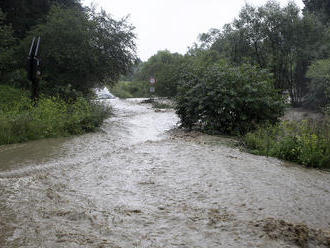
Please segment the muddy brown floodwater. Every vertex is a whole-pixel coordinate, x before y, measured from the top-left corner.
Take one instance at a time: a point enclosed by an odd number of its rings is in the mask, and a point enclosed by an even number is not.
[[[112,247],[117,248],[150,247],[154,248],[163,247],[310,247],[330,247],[330,173],[305,169],[299,166],[287,165],[276,159],[251,155],[225,145],[222,140],[199,134],[186,134],[181,131],[168,131],[175,128],[178,119],[173,111],[154,111],[148,104],[140,104],[138,100],[110,100],[104,103],[113,105],[115,114],[104,123],[101,132],[76,137],[44,140],[0,147],[0,247]]]

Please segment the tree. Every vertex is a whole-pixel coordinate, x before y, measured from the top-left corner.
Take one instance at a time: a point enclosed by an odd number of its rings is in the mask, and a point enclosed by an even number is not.
[[[13,58],[13,52],[14,52],[13,48],[16,43],[16,41],[14,37],[13,36],[13,30],[11,26],[9,25],[4,25],[5,17],[4,13],[3,13],[0,8],[0,82],[2,79],[3,75],[11,70],[15,62]]]
[[[14,30],[16,38],[21,38],[25,37],[27,31],[28,31],[34,26],[44,21],[52,5],[56,4],[56,5],[64,7],[74,7],[82,9],[80,4],[80,0],[9,0],[0,0],[0,7],[7,16],[6,21],[6,25],[11,24]]]
[[[318,60],[313,63],[309,68],[307,73],[307,77],[311,80],[309,86],[310,91],[309,100],[309,104],[313,107],[317,108],[324,107],[330,104],[330,59],[327,59],[323,60]]]
[[[305,14],[308,13],[312,13],[318,16],[324,25],[330,22],[330,1],[328,0],[303,0],[305,7],[303,10]]]
[[[33,36],[41,36],[41,54],[43,70],[43,80],[42,88],[45,93],[51,94],[58,93],[64,95],[69,95],[75,92],[79,92],[87,95],[90,89],[106,82],[116,82],[119,78],[121,74],[125,74],[135,59],[135,48],[133,28],[124,18],[118,21],[112,19],[104,10],[100,13],[90,10],[83,12],[77,9],[67,9],[54,6],[47,17],[45,23],[37,25],[25,40],[22,47],[23,53],[26,52]]]
[[[120,77],[120,81],[127,81],[131,82],[135,80],[135,76],[141,71],[143,64],[142,60],[139,58],[137,58],[134,62],[134,64],[133,64],[128,72]]]
[[[319,55],[319,48],[324,42],[324,28],[313,15],[300,16],[300,10],[294,3],[290,3],[282,9],[276,1],[269,1],[266,5],[257,8],[247,4],[241,11],[239,16],[233,23],[225,25],[221,33],[216,33],[216,38],[210,39],[213,43],[210,48],[217,51],[222,56],[229,59],[232,64],[239,65],[246,63],[256,65],[261,68],[270,70],[274,75],[276,88],[289,91],[293,105],[301,104],[303,97],[307,91],[307,81],[305,76],[309,63]]]
[[[163,51],[159,51],[153,56],[148,59],[148,61],[144,63],[140,72],[136,76],[138,80],[149,81],[149,78],[152,76],[156,78],[157,82],[155,86],[157,95],[162,96],[172,97],[176,95],[178,79],[178,71],[183,60],[183,56],[177,53],[171,53],[167,50]]]

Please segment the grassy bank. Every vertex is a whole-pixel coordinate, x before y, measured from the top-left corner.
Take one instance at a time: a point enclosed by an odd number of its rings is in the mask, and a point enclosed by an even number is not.
[[[244,142],[249,151],[255,154],[276,157],[285,160],[299,163],[308,167],[325,168],[330,168],[330,119],[328,118],[321,120],[285,121],[275,125],[266,126],[255,131],[249,133],[244,136]]]
[[[28,96],[28,92],[7,86],[0,86],[0,145],[6,144],[17,143],[37,139],[53,137],[66,136],[88,132],[96,130],[110,113],[109,109],[99,104],[91,102],[83,98],[78,98],[75,102],[68,103],[57,97],[41,97],[37,106],[33,106]]]

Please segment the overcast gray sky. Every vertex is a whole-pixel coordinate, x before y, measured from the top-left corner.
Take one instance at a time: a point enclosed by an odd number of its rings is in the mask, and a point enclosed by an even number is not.
[[[241,8],[247,3],[257,6],[265,4],[268,0],[82,0],[83,4],[89,6],[91,2],[94,2],[98,8],[103,8],[115,18],[119,18],[130,15],[129,22],[133,24],[136,28],[135,32],[137,36],[137,52],[139,57],[145,61],[159,50],[169,49],[172,52],[177,52],[184,54],[191,45],[196,41],[199,34],[207,31],[211,28],[220,28],[225,24],[231,22],[238,14]],[[303,8],[302,0],[293,0],[299,7]],[[279,0],[282,6],[285,6],[290,0]]]

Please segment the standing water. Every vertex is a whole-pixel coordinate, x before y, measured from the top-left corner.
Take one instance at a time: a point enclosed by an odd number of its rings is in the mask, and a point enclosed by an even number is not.
[[[112,99],[104,102],[113,106],[115,114],[103,124],[102,131],[76,137],[44,140],[0,147],[0,247],[153,247],[330,247],[330,173],[313,170],[309,170],[296,166],[285,166],[280,160],[251,155],[215,142],[204,142],[208,136],[194,137],[167,131],[175,128],[178,119],[173,111],[155,112],[149,105],[141,104],[139,100],[126,100]]]

